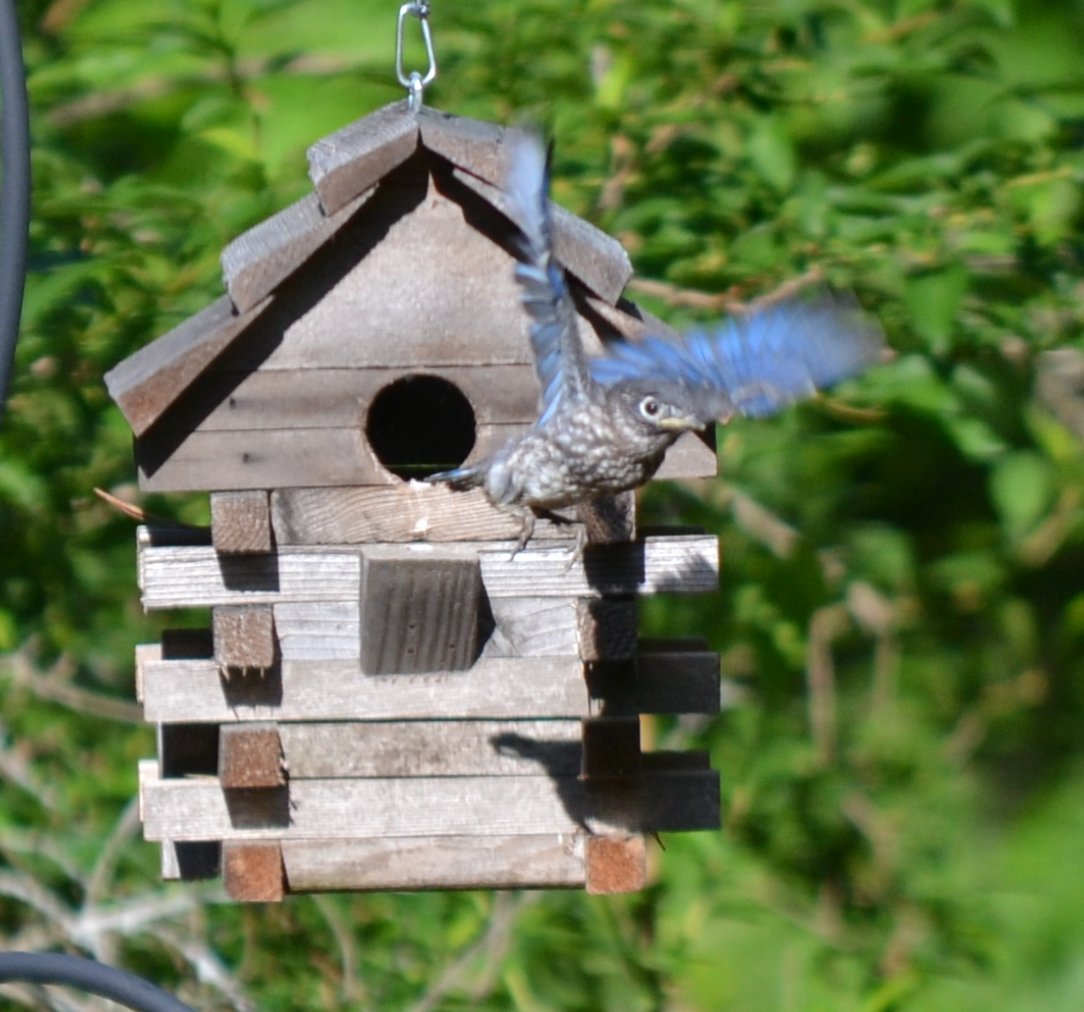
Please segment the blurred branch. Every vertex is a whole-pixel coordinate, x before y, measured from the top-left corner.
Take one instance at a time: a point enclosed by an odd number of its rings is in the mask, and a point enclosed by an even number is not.
[[[0,677],[7,676],[13,684],[28,690],[39,698],[58,703],[67,708],[87,715],[134,724],[143,724],[141,707],[133,703],[81,688],[72,683],[76,668],[74,660],[68,655],[62,655],[46,670],[38,669],[31,659],[34,643],[28,640],[20,649],[0,657]]]

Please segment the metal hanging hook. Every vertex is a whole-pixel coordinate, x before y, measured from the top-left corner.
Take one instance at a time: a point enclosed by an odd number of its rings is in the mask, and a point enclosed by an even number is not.
[[[398,81],[408,90],[409,109],[416,113],[422,105],[424,87],[433,81],[437,75],[437,66],[429,21],[430,5],[427,0],[413,0],[400,6],[397,24],[396,39],[396,69]],[[406,72],[403,65],[403,45],[404,25],[408,15],[415,17],[420,24],[429,67],[423,76],[419,71]]]

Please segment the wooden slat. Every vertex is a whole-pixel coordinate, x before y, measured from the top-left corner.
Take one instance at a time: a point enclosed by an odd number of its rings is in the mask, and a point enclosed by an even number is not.
[[[716,453],[714,428],[704,433],[686,432],[670,448],[653,480],[667,480],[716,476],[718,469],[718,463]]]
[[[271,303],[270,299],[252,308],[250,312],[238,316],[229,297],[223,296],[172,330],[137,351],[107,373],[104,378],[109,392],[137,436],[141,435],[166,412],[176,399],[239,334],[258,320]]]
[[[161,846],[160,876],[165,880],[198,881],[218,878],[221,872],[221,843],[217,841],[184,841],[180,842],[162,841]]]
[[[471,667],[481,650],[483,592],[480,568],[477,558],[421,556],[404,548],[394,555],[363,555],[359,590],[362,669],[371,674],[402,674],[433,671],[455,671]]]
[[[355,597],[347,601],[285,602],[274,605],[275,625],[281,659],[285,661],[350,660],[358,661],[360,657],[360,626],[358,601]]]
[[[212,543],[216,551],[222,554],[258,554],[272,552],[273,544],[269,497],[265,490],[251,490],[242,492],[214,492],[210,495]]]
[[[580,721],[549,719],[543,720],[449,720],[283,723],[277,727],[290,780],[344,777],[465,776],[513,776],[543,772],[559,776],[576,775],[581,767]],[[235,731],[247,725],[234,725]]]
[[[162,661],[157,644],[137,647],[137,665],[142,688],[145,719],[152,722],[205,722],[226,723],[254,720],[393,720],[426,719],[438,714],[445,718],[514,718],[553,717],[579,718],[588,714],[587,692],[579,657],[480,661],[468,672],[399,676],[365,676],[356,662],[283,662],[279,681],[259,677],[222,679],[213,659]]]
[[[430,542],[496,540],[519,537],[520,519],[490,505],[481,488],[458,493],[445,486],[410,482],[382,487],[316,488],[281,489],[272,493],[272,518],[277,542],[282,545],[357,544],[380,541],[396,543],[423,540]],[[577,527],[537,520],[532,538],[567,540],[574,539]]]
[[[498,889],[525,888],[575,888],[584,885],[584,836],[580,833],[497,836],[457,836],[347,840],[311,840],[285,841],[282,849],[289,889],[294,892],[345,890]]]
[[[623,598],[589,598],[576,601],[579,645],[579,652],[584,659],[590,661],[605,659],[630,658],[635,655],[637,647],[638,606],[635,599]]]
[[[229,898],[241,902],[278,902],[282,900],[285,892],[285,878],[281,845],[275,841],[239,842],[227,841],[222,844],[222,867],[224,888]]]
[[[372,189],[347,203],[333,215],[325,215],[316,194],[310,194],[248,230],[227,245],[221,255],[223,278],[228,292],[239,312],[246,312],[272,292],[313,254],[342,228],[372,194]]]
[[[268,363],[254,371],[238,367],[231,361],[207,369],[218,385],[207,399],[212,403],[179,404],[169,419],[170,428],[215,431],[312,428],[320,429],[357,427],[363,420],[366,408],[382,390],[407,376],[438,376],[458,388],[471,404],[477,424],[531,424],[538,415],[538,385],[532,364],[473,365],[464,367],[415,365],[318,368],[297,367],[273,368]],[[434,417],[438,417],[439,405],[434,405]]]
[[[585,885],[589,894],[614,894],[638,891],[644,887],[647,878],[646,845],[642,836],[616,838],[602,837],[588,837],[585,842]]]
[[[400,164],[416,150],[418,141],[417,119],[409,110],[404,100],[386,106],[314,143],[308,150],[309,173],[326,214],[333,214],[360,194],[367,190]]]
[[[213,634],[215,659],[219,666],[227,673],[232,670],[269,669],[275,664],[277,656],[273,609],[266,605],[246,605],[242,606],[222,606],[212,609]]]
[[[223,788],[276,788],[286,785],[286,772],[284,764],[284,749],[277,724],[272,723],[253,722],[242,724],[224,725],[219,729],[218,778]]]
[[[277,604],[289,601],[349,600],[360,583],[360,557],[395,557],[405,550],[416,552],[418,558],[470,558],[478,553],[488,597],[569,597],[715,591],[718,586],[718,549],[715,535],[649,537],[629,545],[588,546],[581,561],[570,560],[569,550],[533,544],[513,556],[505,543],[479,542],[437,545],[366,546],[358,550],[322,550],[282,547],[275,556],[219,557],[209,546],[150,546],[145,536],[139,535],[139,577],[143,606],[150,609],[246,604]]]
[[[695,771],[648,775],[614,790],[615,779],[587,784],[576,777],[439,777],[309,780],[290,782],[288,802],[277,808],[268,801],[274,791],[224,791],[215,778],[161,780],[154,760],[140,763],[140,797],[145,837],[150,840],[218,839],[240,841],[319,838],[342,839],[370,836],[503,835],[571,833],[584,826],[592,832],[676,831],[719,827],[719,785],[716,773]]]

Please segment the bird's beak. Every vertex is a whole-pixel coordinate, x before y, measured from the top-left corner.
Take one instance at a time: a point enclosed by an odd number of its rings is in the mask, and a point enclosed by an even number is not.
[[[659,428],[666,430],[680,432],[690,430],[698,430],[704,428],[704,424],[699,418],[690,415],[688,416],[671,416],[660,420],[658,423]]]

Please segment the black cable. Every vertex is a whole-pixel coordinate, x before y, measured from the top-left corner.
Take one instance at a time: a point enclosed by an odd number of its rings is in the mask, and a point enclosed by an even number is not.
[[[63,985],[79,989],[87,993],[110,999],[138,1012],[195,1012],[192,1008],[149,982],[128,972],[87,959],[59,953],[0,952],[0,983],[16,981],[42,984]]]
[[[3,169],[0,184],[0,421],[4,415],[21,313],[25,279],[30,203],[30,147],[27,91],[20,35],[14,0],[0,0],[0,92],[3,96],[0,114],[0,163]]]

